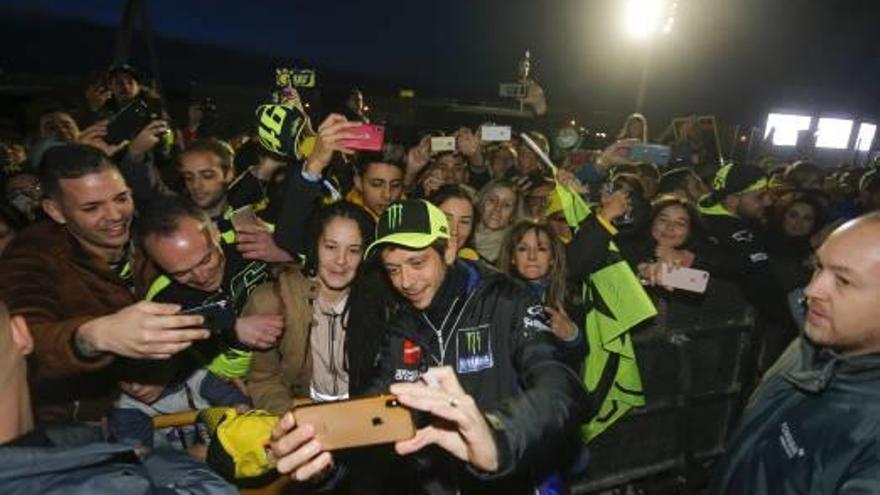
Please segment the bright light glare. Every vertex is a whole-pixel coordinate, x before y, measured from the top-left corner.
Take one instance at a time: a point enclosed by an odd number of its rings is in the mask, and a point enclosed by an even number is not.
[[[841,149],[845,149],[848,147],[853,125],[853,120],[830,118],[820,118],[818,122],[817,132],[816,147],[822,148]]]
[[[855,148],[859,151],[870,151],[875,135],[877,128],[876,124],[862,123],[859,128],[859,131],[856,140]]]
[[[810,116],[790,114],[769,113],[765,129],[764,138],[767,138],[773,128],[775,130],[773,136],[773,144],[779,146],[793,146],[797,144],[798,132],[809,130],[812,119]]]
[[[671,27],[671,22],[664,18],[664,13],[666,5],[666,0],[629,0],[625,6],[625,25],[627,33],[633,37],[639,39],[645,39],[658,31],[664,21],[668,21],[665,32]]]

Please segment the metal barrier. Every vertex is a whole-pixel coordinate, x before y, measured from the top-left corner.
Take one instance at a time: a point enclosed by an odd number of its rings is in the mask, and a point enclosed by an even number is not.
[[[723,453],[726,440],[735,426],[755,379],[760,339],[756,339],[753,311],[744,302],[735,287],[718,282],[695,307],[697,311],[677,311],[671,306],[661,320],[664,325],[656,324],[635,330],[633,339],[646,397],[646,406],[633,411],[589,444],[591,461],[586,478],[571,489],[576,494],[596,493],[635,483],[640,480],[662,478],[673,483],[678,493],[696,493],[706,482],[708,465]],[[688,325],[673,327],[665,324],[674,322]]]

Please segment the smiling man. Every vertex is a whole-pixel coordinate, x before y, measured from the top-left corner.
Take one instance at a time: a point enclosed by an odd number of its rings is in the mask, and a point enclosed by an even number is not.
[[[38,223],[25,230],[11,243],[0,262],[0,297],[8,303],[10,310],[26,319],[34,334],[33,370],[34,401],[38,418],[44,421],[98,420],[105,414],[116,391],[115,382],[108,368],[116,355],[144,359],[165,359],[209,335],[206,330],[188,328],[202,324],[200,316],[177,316],[178,306],[137,301],[135,296],[145,260],[130,242],[130,230],[135,210],[130,191],[118,168],[99,149],[77,144],[69,144],[48,149],[41,164],[42,208],[52,220]]]
[[[178,169],[183,179],[188,194],[191,200],[211,218],[217,218],[221,216],[228,206],[227,193],[234,176],[231,152],[225,148],[223,144],[213,139],[204,139],[193,143],[178,157]]]
[[[480,271],[475,265],[457,260],[455,247],[449,243],[448,223],[442,211],[424,200],[409,200],[390,204],[376,223],[377,239],[367,251],[382,264],[394,289],[404,302],[392,313],[374,392],[390,390],[403,405],[428,413],[429,420],[412,439],[396,443],[396,454],[419,459],[393,470],[396,480],[410,480],[418,486],[405,487],[406,493],[533,493],[543,468],[560,460],[568,439],[572,439],[589,403],[580,379],[557,359],[557,347],[540,303],[532,297],[527,288],[501,273]],[[273,449],[279,471],[299,480],[321,478],[332,465],[331,455],[321,449],[311,425],[296,425],[291,414],[285,415],[273,433]],[[411,469],[411,475],[399,474]]]
[[[880,214],[874,213],[846,223],[831,234],[817,253],[818,259],[813,277],[805,292],[808,311],[803,335],[793,343],[766,375],[751,400],[738,431],[718,468],[711,493],[736,494],[875,493],[880,483],[880,320]]]
[[[224,240],[214,222],[197,206],[178,196],[167,195],[158,197],[138,219],[137,232],[147,254],[164,273],[152,282],[146,296],[149,300],[178,304],[187,309],[217,302],[223,309],[206,324],[222,336],[228,347],[221,346],[211,350],[201,349],[212,357],[222,352],[211,364],[210,371],[227,378],[240,378],[247,372],[251,349],[266,349],[274,345],[283,327],[281,316],[262,316],[238,317],[250,294],[269,277],[269,265],[261,260],[245,260],[233,244]],[[216,338],[211,344],[222,344]]]

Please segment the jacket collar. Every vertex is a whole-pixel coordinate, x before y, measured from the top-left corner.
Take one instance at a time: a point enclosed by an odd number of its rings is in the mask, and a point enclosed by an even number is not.
[[[835,378],[852,382],[880,380],[880,354],[868,354],[853,356],[845,356],[831,349],[818,346],[811,341],[803,334],[799,341],[800,351],[800,356],[795,368],[785,373],[784,378],[796,387],[806,392],[819,393],[825,390]]]

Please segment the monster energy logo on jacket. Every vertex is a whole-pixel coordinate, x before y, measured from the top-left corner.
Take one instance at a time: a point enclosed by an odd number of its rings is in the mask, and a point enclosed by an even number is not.
[[[492,347],[489,338],[489,325],[482,325],[477,327],[460,329],[456,334],[457,346],[457,371],[462,374],[471,373],[493,367],[494,361],[492,354]]]

